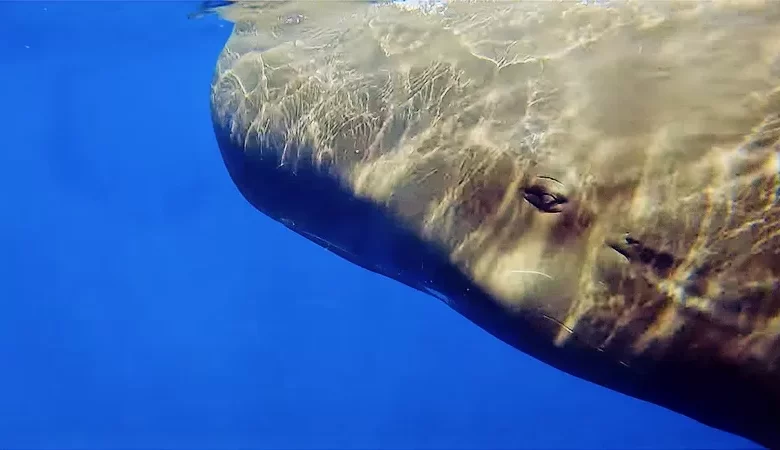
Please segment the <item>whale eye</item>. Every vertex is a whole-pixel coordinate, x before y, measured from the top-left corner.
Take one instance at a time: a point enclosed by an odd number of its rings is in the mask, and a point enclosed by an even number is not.
[[[535,183],[523,189],[523,195],[525,200],[542,212],[549,213],[557,213],[563,210],[563,204],[567,203],[568,199],[560,193],[556,192],[554,184],[561,184],[555,180],[550,178],[539,178]]]

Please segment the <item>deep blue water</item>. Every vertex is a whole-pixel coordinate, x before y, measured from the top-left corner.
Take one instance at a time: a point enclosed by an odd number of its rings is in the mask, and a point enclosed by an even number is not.
[[[0,2],[0,137],[0,387],[0,448],[543,448],[745,448],[749,443],[662,409],[589,384],[548,367],[508,347],[432,298],[349,264],[292,233],[253,210],[236,191],[224,168],[212,134],[208,111],[208,91],[215,60],[231,28],[214,18],[187,20],[195,2]]]

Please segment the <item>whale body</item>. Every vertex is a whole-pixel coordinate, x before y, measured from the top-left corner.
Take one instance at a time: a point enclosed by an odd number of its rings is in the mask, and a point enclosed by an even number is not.
[[[217,62],[210,95],[213,128],[227,171],[241,193],[256,209],[317,244],[355,264],[436,297],[500,340],[558,369],[773,448],[780,446],[780,2],[628,2],[610,6],[554,2],[429,2],[418,8],[367,2],[252,1],[214,7],[234,28]]]

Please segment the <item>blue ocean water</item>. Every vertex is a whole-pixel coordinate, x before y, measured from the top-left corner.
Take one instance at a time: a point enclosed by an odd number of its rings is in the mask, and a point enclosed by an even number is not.
[[[587,383],[546,366],[508,347],[434,299],[350,264],[299,237],[252,209],[233,187],[220,158],[209,121],[208,92],[215,60],[231,29],[215,17],[187,20],[196,2],[0,2],[0,84],[2,140],[0,147],[0,195],[3,211],[0,238],[0,445],[4,448],[660,448],[746,448],[752,444],[667,411]]]

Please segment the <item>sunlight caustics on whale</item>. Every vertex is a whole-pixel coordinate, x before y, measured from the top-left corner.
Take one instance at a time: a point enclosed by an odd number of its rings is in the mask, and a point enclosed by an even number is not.
[[[255,1],[230,3],[213,8],[235,27],[217,62],[211,93],[212,121],[225,164],[238,189],[255,208],[312,241],[358,265],[435,296],[504,342],[568,373],[667,408],[773,448],[780,442],[780,2],[745,1],[585,2],[540,2],[422,1],[418,3]]]

